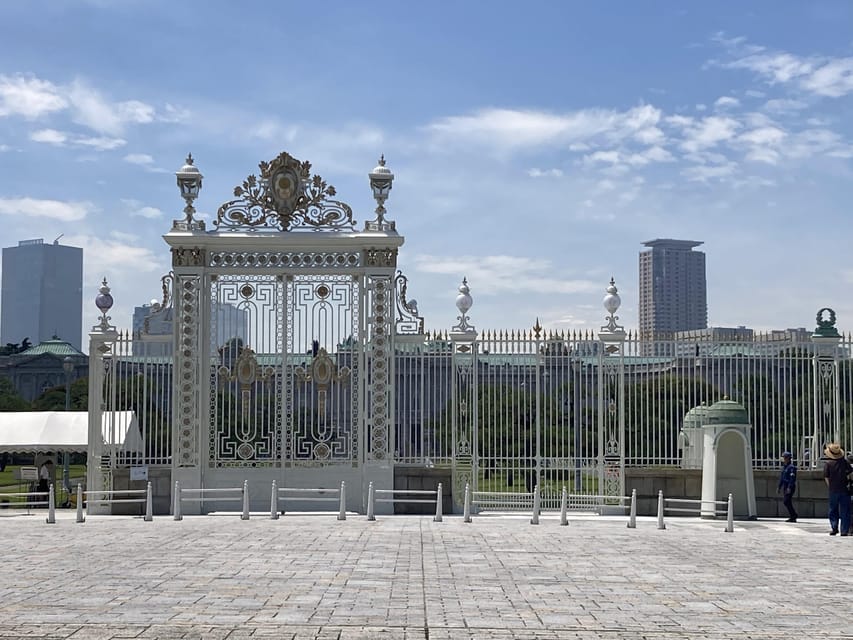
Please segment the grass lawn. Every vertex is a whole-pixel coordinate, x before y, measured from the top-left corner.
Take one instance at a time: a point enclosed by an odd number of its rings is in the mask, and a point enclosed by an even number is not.
[[[30,482],[16,480],[15,476],[21,465],[7,465],[4,471],[0,472],[0,502],[4,502],[3,493],[16,493],[29,491]],[[74,490],[78,481],[85,484],[86,470],[86,465],[75,464],[69,466],[72,491]],[[66,501],[62,487],[63,466],[60,464],[56,466],[55,475],[56,502],[58,506]],[[8,498],[8,502],[23,502],[25,498],[17,497]]]

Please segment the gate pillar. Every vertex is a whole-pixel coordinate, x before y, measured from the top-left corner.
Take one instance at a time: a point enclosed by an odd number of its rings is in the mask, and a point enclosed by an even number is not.
[[[625,496],[624,477],[624,345],[626,334],[623,327],[617,324],[618,318],[615,314],[621,303],[614,281],[612,277],[602,304],[610,315],[606,318],[609,323],[601,328],[598,334],[601,345],[598,356],[598,400],[597,404],[598,424],[598,451],[597,460],[599,485],[597,494],[604,496],[603,506],[619,507],[618,513],[622,513],[621,502],[607,499]]]
[[[113,456],[105,456],[103,418],[106,407],[104,391],[106,356],[113,355],[113,348],[118,336],[115,326],[110,324],[111,318],[106,315],[114,303],[105,277],[95,301],[96,306],[101,312],[99,323],[93,327],[89,335],[88,439],[87,456],[87,491],[103,491],[112,489],[112,478],[111,467]],[[89,501],[88,513],[92,515],[105,515],[110,513],[110,506]]]
[[[823,453],[823,445],[828,442],[839,442],[841,438],[840,427],[840,412],[838,370],[838,345],[842,339],[836,328],[836,314],[831,308],[822,308],[817,313],[817,327],[810,338],[815,346],[813,355],[814,407],[814,431],[812,435],[811,452],[809,460],[813,468]]]
[[[452,500],[455,513],[463,503],[465,486],[470,485],[473,490],[477,491],[478,469],[478,426],[477,333],[475,327],[469,324],[470,319],[467,313],[473,303],[467,281],[464,277],[456,299],[456,306],[460,313],[458,317],[459,323],[452,328],[449,336],[453,344],[452,363],[451,406],[451,428],[453,441],[452,476]]]

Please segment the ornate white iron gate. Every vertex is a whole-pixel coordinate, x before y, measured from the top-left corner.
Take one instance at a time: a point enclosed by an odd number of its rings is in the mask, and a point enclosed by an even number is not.
[[[193,218],[193,189],[185,191],[187,220],[177,221],[166,239],[172,249],[176,355],[174,477],[188,487],[226,487],[250,480],[252,508],[268,508],[271,479],[284,487],[337,487],[343,479],[351,488],[348,496],[352,508],[361,508],[363,485],[372,480],[380,487],[390,487],[394,480],[388,461],[394,436],[390,428],[393,323],[392,296],[397,250],[404,240],[384,217],[384,204],[393,176],[381,163],[370,176],[377,202],[376,219],[357,232],[350,206],[330,198],[336,191],[318,176],[310,176],[310,166],[284,153],[272,161],[260,163],[260,177],[250,176],[235,191],[236,199],[221,205],[212,232]],[[178,178],[201,180],[190,158]]]

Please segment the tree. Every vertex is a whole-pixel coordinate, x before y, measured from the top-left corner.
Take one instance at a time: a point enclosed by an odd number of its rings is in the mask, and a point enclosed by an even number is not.
[[[19,395],[11,380],[6,376],[0,376],[0,411],[6,412],[23,411],[31,411],[31,405]]]
[[[65,410],[65,386],[61,385],[47,389],[33,401],[31,409],[37,411],[61,411]],[[88,377],[82,377],[72,382],[70,389],[70,410],[75,411],[86,411],[88,406]]]

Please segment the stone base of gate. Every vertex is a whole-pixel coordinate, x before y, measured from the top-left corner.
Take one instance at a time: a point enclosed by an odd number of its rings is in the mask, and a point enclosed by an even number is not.
[[[172,481],[171,469],[166,467],[155,468],[148,467],[148,480],[130,480],[130,468],[118,468],[113,471],[113,489],[117,491],[130,490],[145,490],[149,481],[152,486],[152,509],[153,515],[169,515],[171,507]],[[145,515],[145,503],[118,503],[111,506],[111,515]]]
[[[452,478],[452,469],[396,466],[394,470],[394,490],[419,490],[436,491],[439,483],[442,483],[442,510],[444,514],[453,513]],[[435,514],[435,505],[423,503],[407,504],[399,503],[394,505],[394,514],[411,514],[424,515]]]

